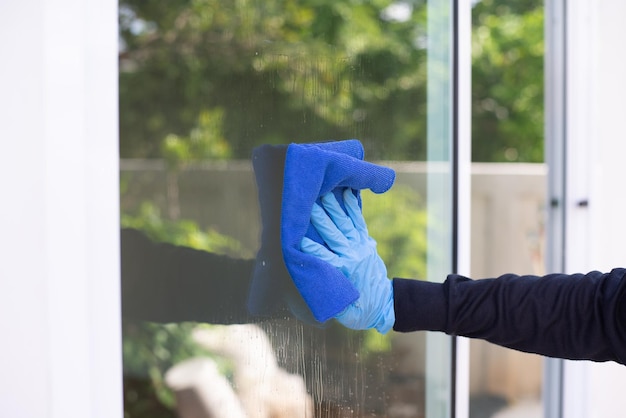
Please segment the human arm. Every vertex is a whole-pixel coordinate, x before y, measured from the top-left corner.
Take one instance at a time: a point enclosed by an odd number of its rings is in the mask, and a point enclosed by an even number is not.
[[[441,284],[394,278],[394,286],[396,321],[394,329],[401,332],[421,330],[441,331],[448,334],[483,339],[502,346],[552,357],[601,361],[611,360],[624,364],[626,360],[626,305],[624,290],[626,269],[615,269],[608,273],[592,272],[585,274],[554,274],[543,276],[521,276],[508,274],[495,278],[476,280],[457,275],[451,275]]]
[[[316,256],[337,268],[344,274],[359,293],[358,299],[336,316],[337,320],[348,328],[357,329],[374,328],[384,334],[391,329],[395,321],[393,306],[393,290],[391,282],[387,277],[386,267],[376,251],[376,243],[369,235],[356,197],[349,188],[344,190],[343,197],[346,213],[332,192],[322,196],[323,208],[314,203],[311,221],[328,248],[306,237],[302,240],[301,249],[305,252]]]
[[[626,310],[624,269],[615,269],[608,273],[593,272],[586,274],[555,274],[544,276],[520,276],[509,274],[491,279],[474,280],[458,275],[451,275],[442,283],[393,278],[392,304],[394,317],[393,329],[400,332],[427,330],[482,339],[517,350],[562,358],[601,361],[612,360],[621,363],[626,362]],[[339,260],[321,253],[325,260],[339,268],[350,261],[346,257],[380,263],[375,257],[365,256],[343,249],[339,239],[324,231],[333,229],[327,222],[338,224],[345,222],[342,215],[327,210],[329,216],[322,216],[317,209],[312,214],[312,221],[325,240],[329,250],[341,254]],[[357,263],[356,276],[361,276],[364,281],[359,291],[370,302],[368,315],[388,315],[389,305],[386,297],[379,297],[378,286],[388,282],[386,274],[369,275],[360,267],[367,265]],[[356,219],[355,226],[363,222],[361,211],[351,211],[348,216]],[[302,251],[314,253],[304,242]]]

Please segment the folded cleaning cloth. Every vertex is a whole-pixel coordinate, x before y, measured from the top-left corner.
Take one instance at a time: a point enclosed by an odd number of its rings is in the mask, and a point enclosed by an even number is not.
[[[361,143],[357,140],[340,141],[308,144],[290,144],[287,148],[285,159],[281,211],[281,242],[284,261],[291,278],[317,321],[324,322],[340,313],[359,297],[359,293],[345,276],[336,268],[314,256],[303,253],[300,249],[301,239],[306,236],[322,244],[324,243],[310,223],[310,216],[313,205],[324,194],[333,191],[339,202],[343,207],[343,192],[347,187],[353,190],[360,203],[360,190],[369,189],[376,193],[383,193],[391,187],[395,179],[395,173],[392,169],[363,161],[364,151]]]
[[[255,177],[262,224],[260,248],[256,256],[248,298],[248,310],[252,315],[269,317],[282,316],[288,311],[304,322],[318,326],[323,326],[315,318],[294,283],[284,262],[281,245],[281,212],[286,153],[288,145],[263,145],[254,149],[252,155],[252,163]],[[356,158],[363,158],[363,149],[357,141],[341,141],[318,144],[319,146],[330,151],[344,153]],[[313,228],[312,233],[318,236]]]

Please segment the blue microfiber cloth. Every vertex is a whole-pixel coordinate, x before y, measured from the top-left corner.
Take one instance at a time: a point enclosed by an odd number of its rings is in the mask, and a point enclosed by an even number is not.
[[[363,161],[364,151],[361,143],[357,140],[340,141],[308,144],[290,144],[287,148],[285,159],[281,211],[281,239],[283,258],[288,271],[296,287],[317,321],[324,322],[340,313],[359,297],[359,293],[339,270],[316,257],[303,253],[300,249],[301,239],[306,236],[318,242],[324,243],[310,223],[310,216],[313,205],[323,195],[331,191],[336,195],[339,203],[343,205],[342,194],[346,187],[353,189],[360,203],[360,189],[370,189],[376,193],[383,193],[391,187],[395,179],[395,172],[391,169]]]
[[[254,264],[248,298],[248,310],[253,316],[276,317],[291,313],[304,322],[320,327],[324,325],[316,320],[294,283],[288,271],[283,258],[281,244],[281,210],[285,161],[288,145],[270,145],[266,144],[255,148],[252,153],[252,162],[257,188],[258,200],[262,224],[260,246]],[[362,158],[362,147],[353,141],[343,141],[321,144],[320,146],[336,152],[342,152],[358,158]]]

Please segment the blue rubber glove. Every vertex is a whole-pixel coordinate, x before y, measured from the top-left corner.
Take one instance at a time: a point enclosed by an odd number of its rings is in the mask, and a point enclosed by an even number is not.
[[[328,248],[306,237],[302,239],[301,248],[303,252],[316,256],[341,270],[360,293],[359,298],[335,317],[341,324],[349,328],[358,330],[375,328],[384,335],[393,327],[395,320],[392,283],[388,278],[385,264],[377,253],[375,240],[370,237],[357,199],[350,189],[346,189],[343,195],[347,215],[331,191],[321,198],[324,209],[315,203],[311,216],[311,222]]]

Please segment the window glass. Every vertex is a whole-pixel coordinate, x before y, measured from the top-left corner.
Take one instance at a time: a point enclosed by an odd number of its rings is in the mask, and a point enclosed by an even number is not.
[[[125,417],[445,417],[451,415],[451,338],[443,335],[348,330],[331,320],[321,324],[315,321],[286,276],[280,247],[283,200],[286,145],[357,139],[362,145],[367,161],[396,170],[396,182],[385,194],[361,191],[363,214],[390,276],[441,282],[452,268],[451,45],[452,29],[449,1],[266,0],[262,1],[175,0],[167,2],[128,0],[120,2],[120,124],[124,378]],[[310,178],[318,167],[314,164],[301,177]]]
[[[472,188],[472,278],[494,277],[511,272],[535,275],[545,275],[545,255],[546,167],[541,164],[544,159],[544,82],[543,71],[544,49],[544,0],[509,1],[505,0],[476,1],[472,11],[472,136],[473,183]],[[510,350],[482,341],[471,341],[470,372],[470,412],[480,417],[520,416],[535,418],[543,416],[542,391],[544,370],[542,356]]]

